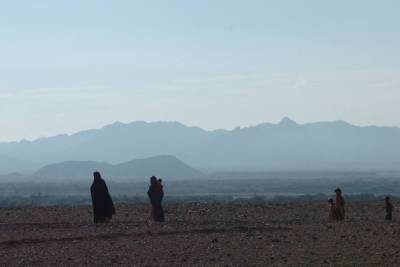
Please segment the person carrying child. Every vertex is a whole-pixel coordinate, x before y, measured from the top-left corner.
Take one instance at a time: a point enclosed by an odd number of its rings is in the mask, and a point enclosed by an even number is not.
[[[345,204],[344,199],[342,195],[342,192],[340,188],[337,188],[335,191],[336,196],[335,205],[335,216],[337,216],[336,220],[343,221],[345,218]]]
[[[150,179],[150,185],[149,189],[147,193],[152,207],[151,211],[151,215],[154,221],[157,222],[164,222],[165,220],[164,215],[164,211],[162,205],[163,198],[164,194],[163,187],[160,181],[154,176],[153,175]]]

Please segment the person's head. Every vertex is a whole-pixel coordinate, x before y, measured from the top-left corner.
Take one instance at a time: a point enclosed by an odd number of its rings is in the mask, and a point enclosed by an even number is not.
[[[339,188],[338,188],[334,191],[336,194],[337,195],[341,195],[342,193],[341,189]]]
[[[391,198],[388,196],[386,196],[385,199],[386,202],[390,202]]]
[[[331,197],[329,200],[328,198],[328,203],[331,204],[333,204],[333,199]]]
[[[160,178],[159,177],[158,181],[161,185],[162,182],[162,179]]]
[[[101,176],[100,172],[97,171],[93,173],[93,176],[95,180],[100,180],[101,178]]]
[[[151,177],[150,178],[150,182],[151,184],[155,184],[157,181],[157,177],[153,176]]]

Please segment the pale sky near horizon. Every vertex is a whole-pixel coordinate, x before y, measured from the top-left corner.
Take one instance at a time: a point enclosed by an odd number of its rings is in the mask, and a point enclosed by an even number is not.
[[[72,133],[83,129],[98,128],[115,121],[129,122],[137,120],[154,121],[179,121],[185,124],[210,129],[253,125],[263,122],[276,122],[286,115],[299,122],[342,120],[359,125],[400,126],[400,1],[352,0],[258,1],[208,0],[198,1],[68,0],[0,1],[0,141],[31,139],[63,133]]]

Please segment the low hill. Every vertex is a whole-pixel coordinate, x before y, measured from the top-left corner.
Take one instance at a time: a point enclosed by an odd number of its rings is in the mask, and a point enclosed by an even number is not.
[[[185,176],[189,177],[198,176],[200,172],[189,166],[175,157],[167,155],[162,155],[143,159],[138,159],[118,164],[111,164],[102,162],[90,161],[69,161],[47,165],[45,166],[35,173],[35,176],[41,178],[81,178],[91,176],[94,171],[100,171],[104,176],[111,177],[139,177],[155,175],[163,177],[181,177]]]

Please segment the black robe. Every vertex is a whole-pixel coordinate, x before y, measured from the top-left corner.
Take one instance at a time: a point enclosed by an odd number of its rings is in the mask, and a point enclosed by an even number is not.
[[[165,218],[164,211],[162,206],[162,202],[164,194],[162,185],[158,182],[151,184],[147,193],[151,203],[152,207],[152,214],[154,221],[159,222],[164,222]]]
[[[392,220],[392,216],[393,206],[391,203],[386,203],[386,215],[385,219],[388,220]]]
[[[111,219],[113,214],[115,214],[115,208],[107,187],[105,181],[101,179],[95,179],[90,189],[91,193],[93,209],[94,223],[103,222]]]

